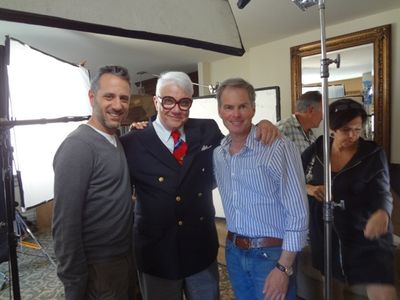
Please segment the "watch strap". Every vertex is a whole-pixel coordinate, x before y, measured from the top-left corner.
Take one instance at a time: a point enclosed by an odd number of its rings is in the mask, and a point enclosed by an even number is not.
[[[282,265],[278,262],[276,264],[276,268],[278,269],[287,275],[287,276],[291,276],[293,273],[293,268],[291,267],[286,267]]]

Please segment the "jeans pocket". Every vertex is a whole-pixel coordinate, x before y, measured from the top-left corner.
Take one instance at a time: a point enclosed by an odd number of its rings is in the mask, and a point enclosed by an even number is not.
[[[281,247],[264,247],[266,248],[262,248],[254,249],[254,255],[256,258],[269,260],[274,261],[278,261],[280,257],[282,251]]]

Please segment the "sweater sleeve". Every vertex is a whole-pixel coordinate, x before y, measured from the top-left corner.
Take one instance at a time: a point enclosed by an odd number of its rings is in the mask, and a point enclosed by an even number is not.
[[[55,176],[54,183],[54,197],[55,203],[53,217],[53,231],[54,248],[58,263],[57,272],[59,277],[63,283],[65,288],[65,299],[84,299],[87,281],[87,265],[82,238],[82,211],[85,204],[85,200],[90,180],[93,161],[91,149],[86,143],[75,138],[67,138],[60,147],[55,155],[53,164]]]

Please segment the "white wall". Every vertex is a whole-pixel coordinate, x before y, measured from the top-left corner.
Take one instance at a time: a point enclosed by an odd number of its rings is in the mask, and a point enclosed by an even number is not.
[[[308,32],[249,49],[243,57],[231,57],[210,63],[202,64],[198,64],[202,69],[199,79],[200,82],[220,82],[227,78],[235,76],[239,76],[251,82],[256,88],[276,85],[280,87],[281,95],[281,113],[283,118],[289,116],[291,112],[290,56],[290,47],[305,43],[316,41],[321,37],[319,29],[314,31]],[[328,38],[369,28],[388,24],[392,24],[392,54],[391,59],[392,63],[391,90],[391,156],[390,161],[394,163],[400,163],[400,139],[395,129],[400,127],[400,40],[399,36],[400,16],[400,9],[397,9],[335,25],[329,26],[329,20],[327,20],[326,36]],[[205,78],[202,78],[201,74],[206,74]]]

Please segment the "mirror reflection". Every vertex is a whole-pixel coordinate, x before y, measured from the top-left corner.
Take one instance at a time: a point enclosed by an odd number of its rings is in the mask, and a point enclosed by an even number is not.
[[[367,138],[372,139],[384,148],[388,157],[390,157],[390,71],[391,24],[377,27],[329,38],[326,41],[327,56],[331,59],[336,59],[337,52],[341,54],[341,66],[337,70],[334,64],[330,65],[328,82],[332,87],[330,88],[331,98],[344,97],[351,97],[364,102],[370,116],[366,133]],[[309,88],[314,89],[320,88],[320,40],[291,47],[291,76],[292,110],[293,112],[297,100],[303,92]]]
[[[373,69],[373,43],[363,45],[334,51],[327,53],[327,58],[334,59],[340,54],[340,67],[336,68],[332,63],[329,69],[328,88],[328,95],[330,102],[343,97],[351,98],[363,104],[367,112],[369,118],[365,125],[364,138],[374,140],[374,115],[373,92],[373,78],[374,74]],[[301,71],[302,93],[314,90],[318,90],[322,93],[320,73],[320,54],[302,57],[301,61]],[[322,123],[320,128],[316,133],[322,133]]]

